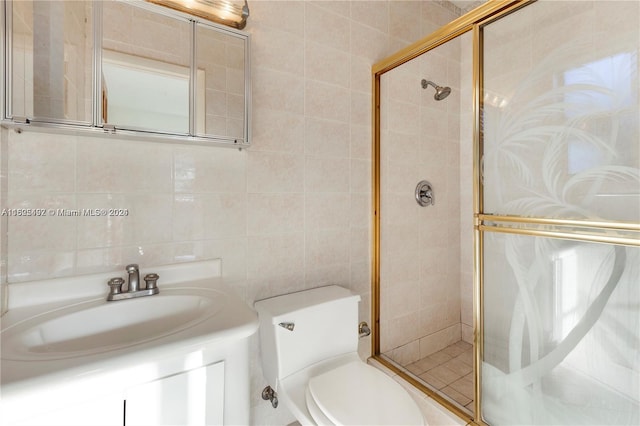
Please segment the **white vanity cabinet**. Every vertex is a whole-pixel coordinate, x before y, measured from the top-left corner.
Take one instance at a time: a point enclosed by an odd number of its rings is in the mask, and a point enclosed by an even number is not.
[[[125,410],[124,417],[126,426],[173,425],[224,425],[224,360],[210,365],[197,368],[178,374],[133,387],[128,389],[125,396]]]

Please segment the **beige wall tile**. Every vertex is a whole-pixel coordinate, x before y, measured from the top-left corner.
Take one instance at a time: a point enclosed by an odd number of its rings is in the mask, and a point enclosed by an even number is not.
[[[352,19],[356,22],[362,23],[379,31],[384,33],[388,33],[389,21],[389,11],[390,5],[388,2],[374,1],[357,1],[352,3]]]
[[[383,59],[392,51],[389,48],[389,40],[387,34],[365,25],[354,22],[351,23],[351,55],[366,58],[373,63]]]
[[[350,22],[348,18],[332,11],[324,7],[320,7],[315,4],[305,3],[304,33],[306,40],[317,42],[333,48],[345,51],[349,51],[350,41],[350,33],[349,35]]]
[[[256,66],[252,71],[252,89],[253,107],[293,113],[304,113],[304,79],[300,76],[295,75],[285,72],[276,71]]]
[[[422,2],[408,1],[393,1],[389,3],[389,23],[391,33],[408,42],[414,42],[428,33],[422,31],[421,24],[421,8]]]
[[[306,155],[348,158],[350,150],[350,125],[344,122],[308,117],[305,120],[305,130],[304,135],[305,151]]]
[[[299,153],[304,152],[305,144],[305,120],[304,115],[296,113],[292,113],[264,108],[253,108],[252,137],[252,142],[251,151],[280,151],[292,153]]]
[[[304,96],[305,114],[309,116],[350,123],[350,93],[348,89],[342,87],[315,81],[307,80],[305,86]]]
[[[8,253],[23,253],[49,251],[71,251],[76,249],[76,229],[77,217],[73,216],[76,206],[76,194],[36,193],[9,193],[7,207],[13,209],[44,209],[47,213],[43,216],[12,216],[8,218],[8,228],[11,236],[8,240]]]
[[[313,157],[307,156],[305,164],[305,189],[307,193],[324,192],[349,192],[350,186],[350,176],[349,167],[350,161],[347,159],[323,157]]]
[[[305,26],[304,14],[305,4],[301,1],[273,1],[260,1],[252,2],[251,6],[251,16],[247,23],[247,30],[251,31],[253,27],[262,26],[285,31],[292,34],[292,36],[303,37]]]
[[[30,192],[75,192],[76,180],[76,140],[76,136],[49,134],[45,135],[27,132],[18,133],[11,131],[8,135],[8,155],[11,159],[8,172],[8,190],[14,193],[23,191]]]
[[[247,236],[273,235],[277,234],[303,231],[305,222],[304,207],[304,194],[260,193],[248,193],[247,198],[249,207],[247,213]]]
[[[347,193],[315,193],[306,195],[305,206],[305,228],[309,231],[340,229],[345,230],[349,228],[350,224],[350,195]]]
[[[305,45],[304,62],[304,72],[305,78],[333,84],[347,88],[350,86],[350,76],[351,68],[349,52],[312,41],[306,41]]]
[[[304,159],[299,156],[287,153],[268,152],[256,152],[250,151],[248,156],[247,167],[247,180],[248,190],[255,192],[303,192],[304,186]]]
[[[252,40],[251,38],[252,59],[254,63],[260,67],[290,73],[296,75],[302,75],[304,71],[305,52],[303,39],[293,36],[288,32],[273,28],[257,25],[251,27]]]
[[[245,191],[246,186],[246,169],[247,155],[246,151],[230,150],[213,150],[209,147],[182,147],[176,146],[173,151],[173,157],[174,191],[180,193],[195,193],[228,192],[233,193]]]
[[[170,192],[172,188],[172,146],[164,144],[157,144],[100,138],[83,138],[77,145],[77,191],[82,192]]]

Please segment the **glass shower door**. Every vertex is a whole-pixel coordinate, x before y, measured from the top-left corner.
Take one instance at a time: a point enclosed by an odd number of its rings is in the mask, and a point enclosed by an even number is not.
[[[481,90],[482,158],[479,240],[481,267],[482,346],[481,373],[481,410],[483,421],[492,424],[640,424],[640,167],[639,100],[640,2],[565,1],[539,1],[481,26],[482,72]]]

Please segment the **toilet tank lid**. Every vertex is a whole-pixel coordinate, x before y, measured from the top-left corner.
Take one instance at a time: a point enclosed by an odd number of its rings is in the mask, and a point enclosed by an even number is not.
[[[275,324],[280,316],[289,314],[310,307],[342,299],[355,298],[356,302],[360,300],[360,296],[345,288],[335,285],[330,285],[283,295],[265,299],[255,302],[254,306],[258,313],[261,317],[270,316]]]

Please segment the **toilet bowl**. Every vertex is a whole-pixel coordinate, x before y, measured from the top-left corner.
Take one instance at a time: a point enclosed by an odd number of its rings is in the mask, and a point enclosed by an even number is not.
[[[260,335],[263,371],[269,385],[275,392],[280,403],[286,406],[301,424],[334,425],[424,425],[425,421],[416,403],[405,389],[396,381],[381,371],[363,362],[357,354],[358,330],[358,304],[360,297],[339,286],[327,286],[263,300],[254,304],[260,319]]]

